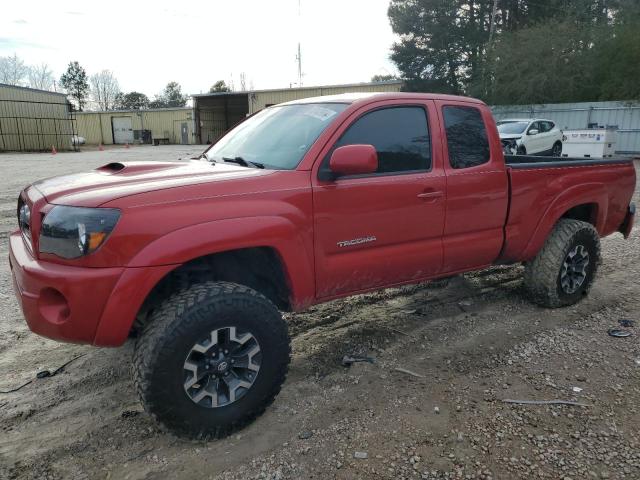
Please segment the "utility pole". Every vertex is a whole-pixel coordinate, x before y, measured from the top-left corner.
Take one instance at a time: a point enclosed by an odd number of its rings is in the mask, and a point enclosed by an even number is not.
[[[303,77],[302,68],[301,45],[300,39],[298,42],[298,49],[296,58],[298,71],[298,87],[302,87],[302,75]],[[301,0],[298,0],[298,7],[299,29],[299,33],[301,29]]]

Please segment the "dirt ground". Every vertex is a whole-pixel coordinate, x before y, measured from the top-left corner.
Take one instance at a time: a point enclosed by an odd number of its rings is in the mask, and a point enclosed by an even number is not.
[[[288,379],[275,403],[253,424],[225,440],[205,443],[184,441],[162,432],[140,408],[129,374],[132,343],[115,350],[56,343],[29,333],[13,294],[7,258],[7,234],[15,228],[15,207],[18,190],[35,179],[94,167],[115,159],[175,159],[199,151],[199,147],[138,148],[63,154],[1,155],[0,209],[0,390],[8,390],[34,378],[33,382],[14,393],[0,394],[0,478],[39,479],[82,478],[127,479],[191,478],[230,479],[507,479],[530,478],[559,479],[640,479],[640,229],[627,242],[618,234],[603,240],[603,264],[590,296],[573,308],[545,310],[529,303],[522,289],[521,266],[498,267],[441,282],[384,291],[318,306],[307,312],[289,316],[294,354]],[[554,399],[578,401],[589,406],[512,405],[503,399],[547,400]],[[637,322],[630,338],[611,338],[606,332],[624,318]],[[375,357],[374,363],[357,363],[349,368],[340,365],[343,355],[364,354]],[[79,355],[83,355],[54,376],[34,380],[37,371],[54,370]],[[420,376],[414,376],[394,369],[403,368]]]

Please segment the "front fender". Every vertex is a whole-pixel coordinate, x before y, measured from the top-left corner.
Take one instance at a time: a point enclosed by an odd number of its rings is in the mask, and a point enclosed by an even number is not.
[[[565,213],[575,206],[586,204],[596,204],[595,227],[600,234],[603,231],[608,209],[608,196],[605,184],[593,182],[579,185],[572,187],[558,195],[549,206],[539,221],[535,231],[525,249],[522,256],[524,260],[529,260],[533,258],[542,247],[556,224]]]
[[[202,256],[233,250],[255,247],[267,247],[274,248],[282,260],[284,273],[291,289],[291,299],[294,309],[304,308],[313,302],[315,289],[312,237],[311,231],[302,230],[285,218],[273,216],[228,219],[198,224],[174,231],[151,242],[131,260],[113,291],[103,314],[93,344],[103,346],[116,346],[124,343],[142,304],[157,283],[167,274],[184,263]]]
[[[283,263],[283,268],[291,289],[294,308],[309,304],[314,294],[315,289],[312,232],[310,228],[301,228],[286,218],[279,216],[258,216],[219,220],[189,226],[169,233],[153,241],[143,249],[129,262],[128,267],[141,267],[173,264],[178,265],[203,256],[233,250],[256,247],[271,247],[277,252]]]

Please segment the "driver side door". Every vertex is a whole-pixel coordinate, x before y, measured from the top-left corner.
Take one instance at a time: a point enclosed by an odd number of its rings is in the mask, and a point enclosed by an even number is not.
[[[314,236],[316,265],[316,293],[318,298],[327,298],[412,281],[437,274],[442,268],[443,254],[442,241],[446,199],[446,181],[441,161],[441,146],[438,135],[431,135],[430,124],[437,125],[434,104],[430,101],[395,102],[381,102],[374,108],[364,107],[365,111],[355,112],[329,143],[330,147],[325,150],[320,170],[327,167],[329,158],[334,149],[344,145],[361,144],[374,145],[378,156],[378,170],[372,174],[343,176],[335,179],[324,179],[313,173]]]

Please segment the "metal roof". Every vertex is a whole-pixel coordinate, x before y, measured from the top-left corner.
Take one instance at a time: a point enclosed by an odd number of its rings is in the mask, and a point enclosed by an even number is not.
[[[197,94],[191,94],[192,97],[224,96],[231,95],[272,92],[289,91],[300,91],[318,89],[343,88],[352,88],[376,85],[396,85],[403,84],[403,80],[390,80],[392,81],[376,82],[365,82],[348,84],[328,85],[297,87],[286,88],[268,89],[257,90],[239,91],[217,92]]]
[[[114,110],[90,110],[78,111],[74,112],[75,115],[90,114],[96,114],[129,113],[149,112],[172,111],[176,111],[189,110],[193,111],[193,107],[167,107],[165,108],[154,108],[136,109]]]
[[[20,86],[1,83],[0,84],[0,88],[4,87],[8,88],[12,88],[24,90],[29,91],[54,95],[59,95],[65,97],[68,95],[64,93],[50,91],[46,90],[36,89],[33,88]]]

